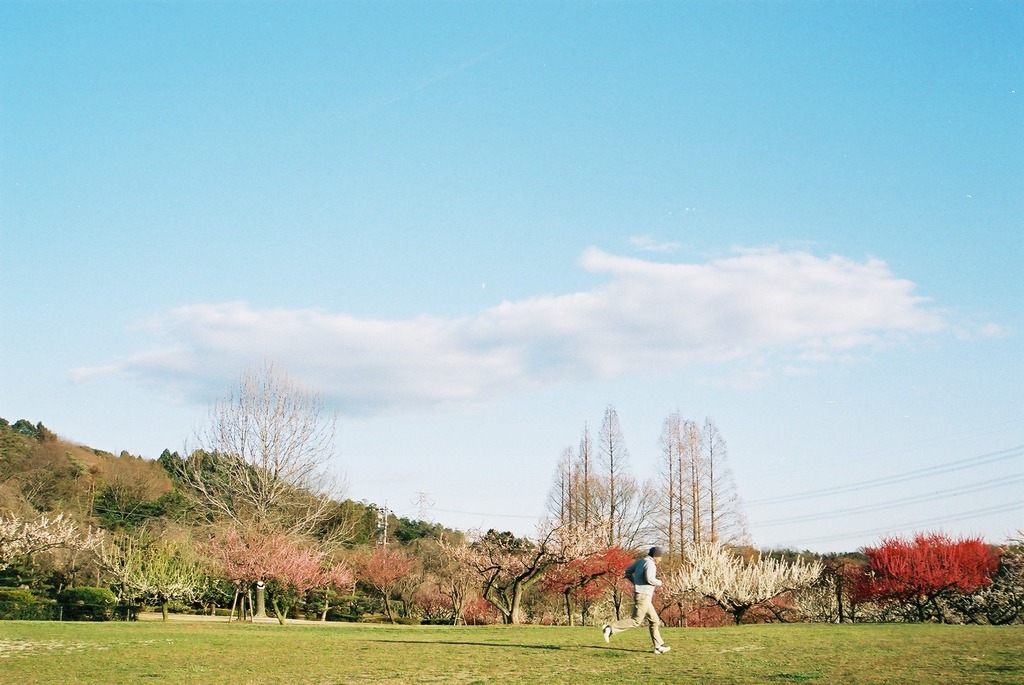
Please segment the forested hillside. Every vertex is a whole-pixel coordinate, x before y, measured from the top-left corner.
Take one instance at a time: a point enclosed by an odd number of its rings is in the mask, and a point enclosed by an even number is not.
[[[41,423],[34,424],[24,419],[12,423],[0,417],[0,509],[24,515],[40,512],[65,512],[74,519],[111,529],[142,524],[145,520],[181,514],[182,498],[175,492],[171,478],[160,462],[141,458],[123,451],[118,457],[105,451],[74,444],[63,440]]]
[[[73,520],[114,532],[129,532],[144,527],[158,527],[174,524],[194,525],[200,523],[181,489],[176,465],[181,463],[180,454],[166,450],[156,459],[148,459],[122,451],[119,455],[66,441],[44,425],[21,419],[13,423],[0,416],[0,512],[26,517],[41,513],[64,513]],[[378,540],[378,506],[347,499],[336,503],[335,519],[345,519],[348,532],[345,542],[351,545],[364,544]],[[402,542],[439,534],[446,529],[439,525],[392,516],[389,521],[389,537]]]

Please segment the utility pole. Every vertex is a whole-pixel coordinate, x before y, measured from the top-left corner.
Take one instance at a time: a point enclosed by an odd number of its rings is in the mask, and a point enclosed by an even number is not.
[[[381,545],[386,546],[388,539],[388,518],[389,510],[385,501],[385,505],[377,511],[378,525],[378,536]]]

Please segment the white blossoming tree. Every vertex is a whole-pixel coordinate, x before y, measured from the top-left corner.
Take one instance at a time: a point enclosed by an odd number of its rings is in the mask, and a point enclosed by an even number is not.
[[[808,562],[798,559],[791,563],[784,560],[761,556],[750,561],[720,545],[705,544],[688,547],[686,554],[686,560],[681,568],[668,576],[666,597],[679,597],[689,594],[706,598],[731,615],[738,625],[749,609],[764,604],[786,593],[809,587],[818,580],[823,568],[819,562]]]
[[[131,605],[141,602],[152,602],[161,605],[164,622],[168,617],[168,607],[171,601],[192,601],[200,595],[205,587],[207,575],[202,563],[187,546],[170,542],[151,544],[140,538],[124,537],[103,548],[101,554],[104,567],[113,578],[118,589],[121,600]]]
[[[89,529],[83,531],[72,521],[61,514],[54,516],[43,514],[34,519],[26,519],[13,515],[0,515],[0,570],[5,569],[17,560],[39,553],[57,549],[65,549],[73,551],[85,551],[93,549],[99,545],[101,538],[100,534]]]

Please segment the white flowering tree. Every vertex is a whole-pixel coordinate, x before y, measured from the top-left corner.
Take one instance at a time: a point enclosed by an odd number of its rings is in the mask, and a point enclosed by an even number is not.
[[[60,514],[52,516],[44,514],[32,519],[26,519],[13,515],[0,515],[0,570],[5,569],[19,559],[29,557],[35,554],[56,549],[66,549],[72,551],[86,551],[96,548],[101,540],[100,532],[90,529],[82,530],[74,522]]]
[[[125,537],[103,548],[101,554],[104,568],[114,579],[120,595],[119,599],[131,605],[141,602],[152,602],[161,606],[164,621],[168,620],[168,604],[173,601],[194,601],[205,588],[208,576],[202,564],[191,550],[182,545],[169,542],[150,544],[139,538]]]
[[[738,625],[748,609],[765,604],[785,593],[803,589],[815,583],[824,569],[819,562],[808,562],[800,559],[790,562],[780,559],[762,556],[748,560],[720,545],[704,544],[689,547],[686,552],[686,560],[681,568],[666,578],[666,597],[677,597],[695,595],[706,598],[731,615]]]

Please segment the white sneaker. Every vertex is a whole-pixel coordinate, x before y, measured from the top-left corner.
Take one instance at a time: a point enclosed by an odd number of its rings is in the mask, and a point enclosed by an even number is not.
[[[610,624],[605,624],[602,628],[603,637],[605,642],[608,643],[610,642],[610,638],[612,634],[612,630]]]
[[[672,648],[666,645],[662,645],[654,648],[654,654],[663,654],[670,651]]]

